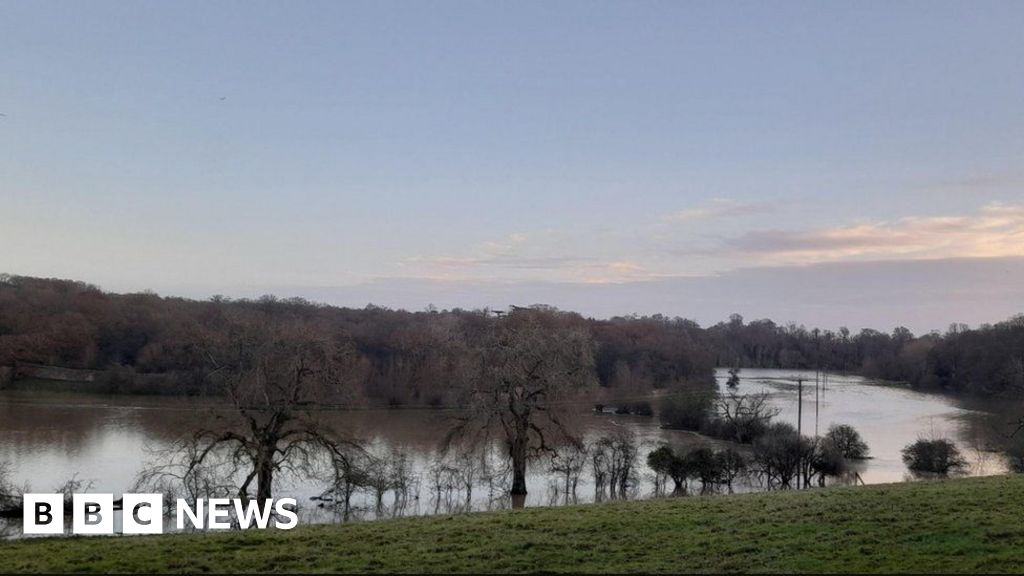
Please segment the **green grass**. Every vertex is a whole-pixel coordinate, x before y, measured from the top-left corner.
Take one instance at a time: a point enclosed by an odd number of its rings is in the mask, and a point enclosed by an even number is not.
[[[761,494],[684,498],[396,520],[338,526],[306,527],[285,531],[103,538],[35,539],[0,544],[0,571],[85,572],[324,572],[339,571],[412,572],[677,572],[711,571],[900,572],[991,572],[1024,570],[1024,476],[983,478]]]

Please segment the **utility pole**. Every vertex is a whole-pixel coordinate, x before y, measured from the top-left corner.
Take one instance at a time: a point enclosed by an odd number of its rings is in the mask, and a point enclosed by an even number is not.
[[[816,372],[815,391],[815,437],[817,440],[819,433],[819,372]]]
[[[799,376],[798,381],[798,446],[801,446],[802,432],[802,400],[803,378]],[[801,478],[802,472],[802,452],[798,459],[798,471],[796,480],[797,488],[798,490],[800,487]]]

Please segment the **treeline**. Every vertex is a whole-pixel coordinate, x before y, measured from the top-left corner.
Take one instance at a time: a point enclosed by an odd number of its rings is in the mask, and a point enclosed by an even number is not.
[[[1018,315],[1006,321],[973,329],[963,324],[952,324],[945,333],[934,332],[917,337],[905,327],[898,327],[888,334],[871,329],[863,329],[855,334],[845,327],[835,331],[806,328],[795,324],[779,325],[769,320],[758,320],[747,323],[737,314],[728,320],[708,328],[709,348],[714,351],[716,365],[763,368],[816,369],[856,373],[869,377],[908,383],[915,388],[987,395],[1024,396],[1024,315]]]
[[[0,275],[0,364],[11,378],[19,362],[104,371],[99,386],[109,391],[178,394],[217,393],[209,388],[210,363],[205,344],[217,340],[239,320],[265,318],[302,325],[307,330],[341,340],[357,360],[348,363],[361,399],[376,404],[430,406],[452,405],[477,368],[473,351],[500,314],[486,310],[432,310],[413,312],[370,306],[358,310],[312,303],[300,298],[280,299],[269,295],[256,300],[215,297],[205,301],[160,296],[151,293],[113,294],[83,282]],[[611,401],[647,394],[653,389],[687,386],[707,389],[713,385],[713,356],[703,343],[703,330],[692,321],[659,317],[595,320],[545,307],[533,307],[546,316],[554,329],[583,327],[591,340],[594,380],[600,384],[602,398]]]
[[[255,300],[234,300],[216,296],[206,302],[148,294],[111,294],[83,282],[0,275],[0,368],[0,378],[19,362],[103,371],[111,390],[167,393],[203,393],[206,362],[200,344],[225,326],[225,316],[268,315],[304,323],[348,341],[359,358],[358,375],[365,398],[393,405],[450,405],[467,372],[471,349],[500,313],[486,310],[432,310],[413,312],[369,306],[359,309],[325,306],[298,298],[282,299],[268,296]],[[705,329],[690,320],[660,316],[591,320],[572,313],[540,307],[564,326],[583,326],[592,339],[595,377],[607,401],[639,396],[653,389],[710,385],[714,367],[743,367],[832,370],[909,383],[918,388],[991,395],[1024,395],[1024,316],[974,329],[956,323],[946,332],[916,336],[902,326],[888,333],[867,329],[854,333],[844,327],[834,332],[763,320],[746,322],[738,315]]]

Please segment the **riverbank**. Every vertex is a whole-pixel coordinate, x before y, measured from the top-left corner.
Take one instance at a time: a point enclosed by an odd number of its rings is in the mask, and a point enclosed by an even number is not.
[[[736,571],[875,572],[1016,572],[1024,563],[1024,529],[1019,516],[1024,503],[1024,476],[994,477],[759,494],[681,498],[396,520],[337,526],[302,527],[289,531],[103,538],[35,539],[0,545],[0,572],[323,572],[350,571],[397,572],[713,572]]]

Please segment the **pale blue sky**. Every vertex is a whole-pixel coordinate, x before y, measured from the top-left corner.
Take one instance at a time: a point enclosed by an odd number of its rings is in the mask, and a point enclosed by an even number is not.
[[[1024,2],[12,2],[2,1],[0,13],[0,272],[84,279],[111,289],[186,294],[315,294],[338,304],[501,306],[531,294],[595,314],[661,311],[712,321],[732,303],[710,310],[699,294],[650,291],[686,276],[722,283],[742,276],[758,292],[745,270],[924,260],[945,262],[953,276],[965,258],[1000,257],[1000,265],[1020,270],[1024,239]],[[821,311],[828,303],[768,303],[748,314],[817,323],[853,322]],[[941,305],[916,328],[940,327],[952,320],[989,321],[1018,305],[982,312],[968,304]],[[855,277],[871,285],[900,285],[890,265]],[[593,306],[590,289],[608,282],[618,286]]]

